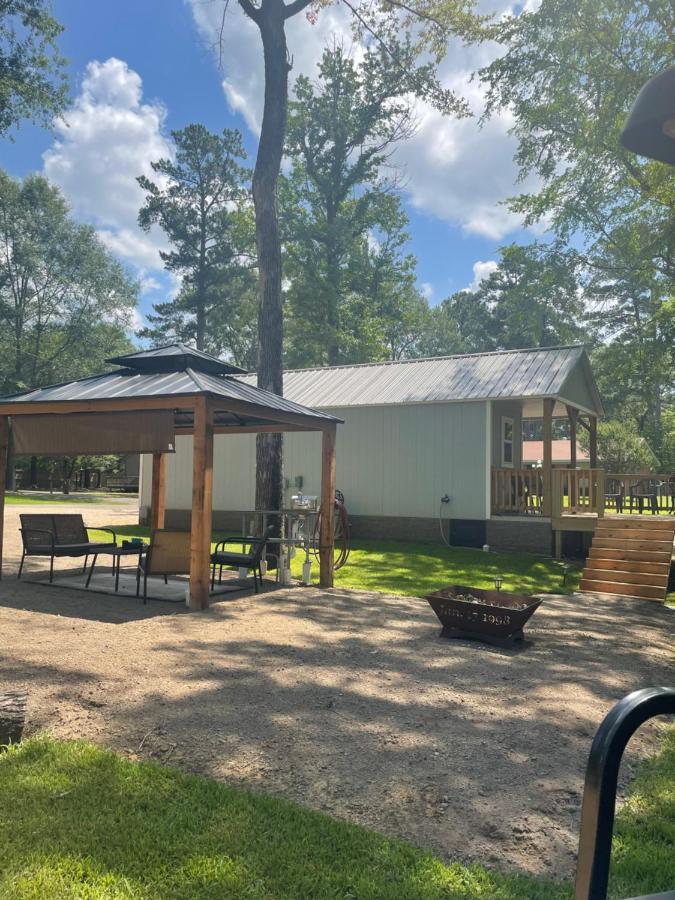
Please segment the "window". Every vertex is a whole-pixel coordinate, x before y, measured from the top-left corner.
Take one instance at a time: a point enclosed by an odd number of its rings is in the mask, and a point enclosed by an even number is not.
[[[514,460],[514,419],[507,417],[502,417],[501,422],[502,466],[507,467],[512,467]]]

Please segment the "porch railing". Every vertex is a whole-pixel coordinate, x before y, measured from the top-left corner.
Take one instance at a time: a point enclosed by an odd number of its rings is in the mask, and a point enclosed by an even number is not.
[[[604,515],[605,503],[605,474],[603,469],[578,468],[574,469],[553,469],[552,488],[553,492],[552,503],[553,516],[587,514]]]
[[[675,474],[665,474],[643,473],[627,474],[605,473],[605,490],[606,508],[625,513],[655,512],[675,514]]]
[[[646,473],[626,474],[606,473],[600,468],[553,468],[552,473],[552,485],[551,512],[554,517],[588,514],[603,516],[606,510],[619,513],[657,513],[675,515],[675,475]],[[544,497],[544,478],[542,469],[493,468],[491,476],[491,506],[493,515],[541,515]]]
[[[543,474],[541,469],[533,468],[518,469],[514,468],[493,468],[491,478],[491,505],[493,514],[531,514],[535,515],[541,514],[543,498]]]

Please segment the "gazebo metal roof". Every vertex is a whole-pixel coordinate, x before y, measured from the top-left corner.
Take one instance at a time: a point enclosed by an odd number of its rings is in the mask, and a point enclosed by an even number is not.
[[[91,404],[92,408],[104,401],[121,401],[128,410],[133,400],[145,401],[143,407],[149,406],[149,401],[163,399],[162,406],[175,405],[178,427],[185,428],[191,425],[189,406],[182,401],[202,395],[213,399],[215,414],[214,425],[221,429],[287,422],[299,427],[318,428],[340,420],[326,413],[316,410],[261,389],[236,378],[231,372],[244,372],[207,354],[178,343],[167,347],[111,358],[108,362],[122,364],[122,368],[110,372],[20,393],[12,396],[0,398],[0,405],[7,404],[6,414],[31,411],[28,406],[43,412],[58,412],[60,404]]]
[[[117,357],[109,358],[107,362],[115,363],[119,365],[144,371],[175,371],[179,368],[193,368],[212,374],[246,374],[246,370],[232,364],[223,361],[205,352],[179,342],[143,351],[139,351]]]

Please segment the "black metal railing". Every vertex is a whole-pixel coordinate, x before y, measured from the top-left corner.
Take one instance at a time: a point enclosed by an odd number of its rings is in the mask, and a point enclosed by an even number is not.
[[[627,743],[638,728],[647,720],[658,715],[675,714],[675,689],[657,687],[635,691],[618,702],[605,717],[594,738],[588,762],[584,788],[575,893],[576,900],[605,900],[607,893],[619,766]],[[651,896],[653,898],[675,898],[675,890]]]

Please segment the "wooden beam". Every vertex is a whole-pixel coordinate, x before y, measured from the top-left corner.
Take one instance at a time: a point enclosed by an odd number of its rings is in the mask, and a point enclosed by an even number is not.
[[[202,610],[208,608],[210,552],[212,525],[213,451],[213,411],[204,396],[196,399],[194,415],[193,466],[191,545],[191,557],[189,591],[189,605],[192,610]]]
[[[570,468],[575,469],[577,468],[577,432],[578,410],[570,405],[566,406],[570,430]]]
[[[542,467],[543,493],[542,515],[551,517],[552,512],[552,427],[553,409],[555,404],[555,400],[550,398],[544,398],[543,403],[543,463]]]
[[[598,467],[597,449],[597,417],[592,415],[589,419],[589,431],[590,435],[589,446],[589,458],[590,468],[594,469]]]
[[[5,490],[8,449],[9,433],[9,422],[7,416],[1,416],[0,419],[0,579],[2,575],[3,549],[4,533]]]
[[[306,427],[294,425],[273,424],[275,425],[250,425],[238,426],[214,425],[213,430],[214,435],[227,434],[245,434],[268,433],[302,432],[315,433],[323,430],[323,427],[314,426],[312,427]],[[176,435],[184,436],[193,434],[193,428],[189,426],[176,427]]]
[[[170,397],[124,398],[92,400],[88,401],[50,401],[19,403],[0,403],[0,415],[7,415],[11,416],[47,414],[62,415],[77,413],[116,412],[161,409],[171,409],[192,410],[197,397],[193,395]]]
[[[163,529],[165,522],[166,490],[166,453],[154,453],[152,456],[152,482],[150,522],[152,530]]]
[[[332,587],[334,574],[334,533],[336,474],[336,427],[334,423],[323,430],[322,441],[321,498],[321,513],[319,543],[320,567],[320,586],[325,587]]]

